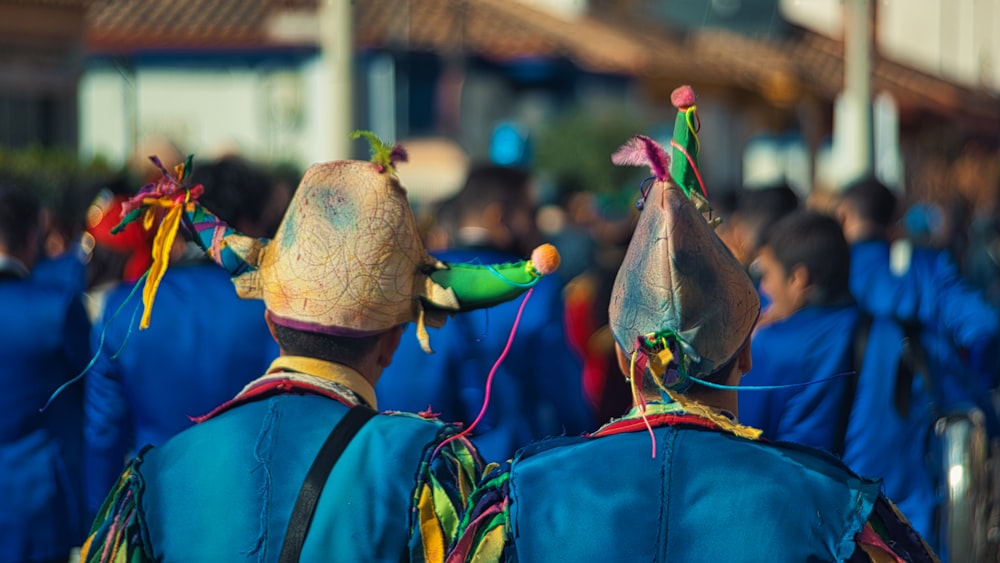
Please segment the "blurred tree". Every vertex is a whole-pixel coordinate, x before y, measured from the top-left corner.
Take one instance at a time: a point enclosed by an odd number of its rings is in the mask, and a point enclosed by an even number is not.
[[[0,181],[17,185],[34,192],[50,215],[50,228],[58,231],[67,241],[82,232],[87,208],[105,181],[113,175],[113,170],[105,160],[96,158],[88,162],[81,161],[74,152],[67,150],[34,146],[24,149],[13,149],[0,147]]]
[[[577,189],[598,194],[606,200],[627,205],[638,195],[638,185],[646,175],[638,168],[613,166],[610,160],[611,154],[630,138],[645,129],[636,117],[609,112],[596,114],[588,109],[574,108],[556,118],[544,129],[539,132],[538,143],[534,146],[537,172],[554,180],[561,186],[573,186]]]

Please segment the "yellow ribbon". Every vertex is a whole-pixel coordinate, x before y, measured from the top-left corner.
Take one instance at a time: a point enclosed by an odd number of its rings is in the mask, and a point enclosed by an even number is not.
[[[150,320],[151,311],[157,290],[169,264],[169,257],[188,197],[187,194],[184,202],[176,202],[167,200],[151,199],[144,202],[151,205],[144,216],[143,223],[146,229],[150,229],[155,221],[156,207],[169,208],[160,223],[153,241],[152,254],[153,261],[143,289],[143,301],[144,309],[140,324],[140,330],[148,328]]]

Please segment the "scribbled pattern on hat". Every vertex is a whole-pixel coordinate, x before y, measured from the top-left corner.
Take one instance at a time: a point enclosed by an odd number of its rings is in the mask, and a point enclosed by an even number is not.
[[[415,297],[423,294],[428,279],[423,273],[443,266],[425,252],[403,189],[394,175],[381,171],[376,163],[357,161],[339,161],[314,165],[307,170],[273,240],[261,249],[254,269],[234,279],[240,297],[262,298],[277,323],[296,328],[324,333],[351,335],[373,334],[419,318],[419,305]],[[225,243],[251,261],[257,241],[240,241],[232,234]]]
[[[275,323],[306,331],[348,336],[377,334],[405,322],[417,321],[416,335],[424,351],[432,352],[426,327],[440,328],[453,313],[494,306],[523,294],[559,266],[559,252],[549,244],[534,249],[531,259],[501,264],[447,264],[430,257],[423,246],[406,194],[395,173],[395,164],[407,160],[406,151],[398,145],[388,145],[369,132],[357,131],[352,136],[369,140],[372,161],[340,161],[316,164],[307,169],[273,240],[243,236],[196,201],[204,186],[185,187],[182,183],[192,157],[171,175],[155,157],[151,157],[163,175],[124,205],[122,222],[117,229],[142,218],[144,229],[155,231],[152,263],[143,288],[144,313],[140,328],[146,327],[159,280],[168,266],[170,245],[182,223],[188,236],[231,275],[240,297],[262,299]]]

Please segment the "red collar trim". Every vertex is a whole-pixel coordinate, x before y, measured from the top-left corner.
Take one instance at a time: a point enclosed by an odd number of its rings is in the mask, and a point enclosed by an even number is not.
[[[699,427],[714,430],[722,430],[717,424],[705,418],[694,415],[665,413],[648,416],[646,419],[651,427],[668,426],[677,426],[682,425]],[[610,423],[593,433],[585,435],[589,438],[597,438],[610,435],[646,430],[646,422],[641,418],[629,418]]]
[[[217,407],[207,414],[196,417],[189,417],[196,423],[200,423],[215,417],[238,406],[267,397],[286,394],[309,395],[316,395],[334,399],[349,407],[355,406],[354,404],[338,394],[328,389],[300,381],[289,379],[279,379],[263,382],[241,393],[234,398]]]

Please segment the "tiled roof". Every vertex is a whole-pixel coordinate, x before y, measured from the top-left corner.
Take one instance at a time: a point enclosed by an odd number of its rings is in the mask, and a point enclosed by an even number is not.
[[[448,0],[428,1],[406,0],[374,0],[355,3],[357,23],[355,32],[360,45],[373,46],[391,43],[405,45],[414,50],[443,51],[460,49],[494,59],[513,59],[532,56],[565,56],[590,71],[624,74],[643,74],[652,64],[651,54],[624,29],[605,24],[593,18],[564,19],[542,10],[512,0]]]
[[[975,89],[967,88],[878,56],[873,66],[872,89],[891,92],[901,107],[919,108],[943,113],[958,112],[972,118],[991,120],[995,126],[1000,125],[1000,96]],[[804,33],[800,38],[779,44],[779,48],[795,54],[791,58],[797,66],[800,77],[831,96],[842,90],[844,73],[843,43],[812,33]]]
[[[99,52],[128,52],[138,49],[215,47],[264,45],[267,41],[265,30],[267,17],[273,7],[270,0],[177,0],[168,2],[141,0],[97,0],[88,13],[88,30],[85,42],[89,50]]]
[[[587,70],[656,78],[663,77],[735,85],[755,93],[774,88],[776,81],[795,81],[789,86],[830,101],[843,89],[844,64],[843,43],[804,30],[787,39],[755,39],[723,30],[707,30],[691,33],[663,29],[647,22],[611,20],[605,17],[587,16],[570,20],[509,0],[367,0],[356,4],[358,22],[356,33],[362,45],[406,44],[411,49],[442,51],[459,48],[498,60],[534,55],[556,55],[568,57]],[[890,91],[902,105],[941,111],[959,111],[1000,122],[1000,98],[970,89],[882,58],[873,67],[873,89]]]
[[[0,5],[7,4],[29,4],[35,6],[52,6],[75,7],[86,7],[102,0],[0,0]]]
[[[622,21],[606,14],[566,18],[511,0],[357,0],[353,1],[355,43],[364,49],[391,46],[419,51],[475,53],[483,57],[504,60],[533,56],[561,56],[572,60],[582,68],[595,72],[691,81],[700,80],[762,93],[781,82],[825,100],[832,100],[843,87],[843,43],[804,31],[786,39],[754,39],[726,31],[708,30],[688,33],[665,29],[647,21]],[[199,48],[274,45],[279,41],[267,35],[269,17],[282,11],[314,11],[318,0],[175,0],[168,2],[128,0],[93,0],[87,44],[94,51],[125,51],[146,48]],[[964,87],[881,58],[874,67],[873,88],[890,91],[903,105],[927,111],[957,112],[1000,124],[1000,98]]]

